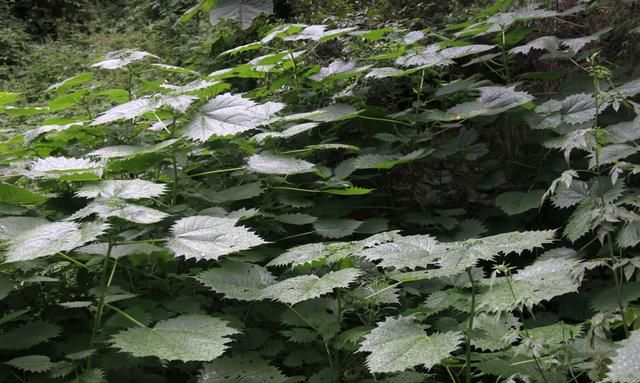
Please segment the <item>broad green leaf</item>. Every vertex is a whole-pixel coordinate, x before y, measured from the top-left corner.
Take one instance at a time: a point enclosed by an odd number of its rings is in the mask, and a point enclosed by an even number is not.
[[[428,336],[424,330],[425,326],[418,323],[411,317],[404,317],[398,318],[388,317],[385,321],[381,322],[366,336],[360,347],[359,352],[370,352],[366,359],[366,365],[371,373],[386,373],[402,371],[415,366],[422,365],[429,370],[446,358],[458,348],[463,338],[459,332],[435,333]]]
[[[0,183],[0,202],[5,203],[16,205],[31,205],[38,204],[42,203],[48,199],[48,197],[19,187],[12,184]]]
[[[520,91],[515,91],[515,86],[510,87],[488,86],[479,88],[481,95],[474,101],[459,104],[447,110],[447,113],[454,116],[454,119],[466,119],[481,116],[487,116],[496,115],[532,101],[534,98],[527,93]]]
[[[52,132],[58,132],[66,130],[75,126],[81,126],[85,123],[81,122],[73,122],[68,124],[60,125],[45,125],[34,129],[28,130],[24,132],[24,138],[27,143],[35,139],[41,135],[45,133]]]
[[[578,180],[573,180],[570,187],[566,187],[566,185],[561,185],[552,197],[552,202],[555,207],[560,208],[567,208],[575,205],[583,201],[589,197],[589,186],[586,182]]]
[[[94,126],[108,123],[120,120],[129,120],[141,116],[146,113],[154,111],[164,106],[169,106],[176,111],[184,113],[188,108],[198,97],[187,95],[174,95],[166,94],[162,95],[145,96],[114,107],[104,112],[95,119],[90,125]]]
[[[217,24],[222,20],[234,20],[240,23],[242,29],[248,29],[251,25],[254,19],[263,14],[269,14],[273,13],[273,0],[218,0],[217,4],[211,11],[209,17],[211,24],[215,26]]]
[[[55,157],[39,158],[30,164],[30,171],[27,175],[34,178],[47,178],[63,180],[94,180],[101,177],[103,169],[102,163],[80,158]]]
[[[9,294],[14,288],[15,287],[13,282],[9,277],[2,274],[0,274],[0,300],[1,300],[8,296]],[[2,343],[0,343],[0,348],[2,347]],[[2,335],[0,335],[0,340],[2,337]]]
[[[216,4],[218,0],[201,0],[200,2],[189,9],[178,19],[179,22],[184,24],[189,22],[197,13],[202,12],[209,12]]]
[[[330,293],[336,288],[346,288],[360,276],[362,272],[354,268],[341,269],[343,270],[329,272],[321,277],[314,275],[306,275],[290,278],[276,283],[265,288],[263,293],[262,298],[271,299],[292,305]]]
[[[599,166],[617,162],[633,155],[640,151],[640,147],[623,144],[614,144],[610,145],[607,145],[600,148],[597,159],[595,154],[590,155],[589,168],[593,169]]]
[[[206,191],[201,194],[203,198],[213,203],[220,203],[243,200],[253,198],[259,196],[266,190],[263,186],[261,182],[254,182],[236,186],[214,192],[212,191]]]
[[[167,243],[167,247],[174,252],[176,256],[183,256],[189,258],[212,260],[216,260],[221,256],[248,249],[266,243],[260,237],[242,226],[235,226],[239,220],[235,219],[204,216],[194,216],[178,220],[171,228],[172,236]]]
[[[253,129],[270,121],[275,114],[283,109],[285,105],[281,103],[269,102],[263,104],[259,104],[251,100],[238,95],[232,95],[230,92],[217,96],[211,100],[198,112],[196,116],[188,125],[184,133],[187,138],[204,142],[208,140],[211,136],[222,136],[235,135]]]
[[[168,214],[164,212],[148,207],[130,203],[118,198],[104,199],[101,198],[91,202],[85,207],[77,211],[66,219],[69,220],[75,220],[88,217],[93,214],[95,214],[104,219],[112,217],[117,217],[132,222],[143,224],[149,224],[156,223],[166,218]]]
[[[355,171],[361,169],[390,169],[399,165],[415,161],[426,156],[431,151],[417,150],[405,155],[391,155],[367,154],[346,160],[338,165],[335,172],[337,177],[341,179],[345,179]]]
[[[275,277],[266,269],[258,265],[231,261],[227,261],[220,264],[219,267],[209,269],[197,275],[196,279],[217,293],[223,294],[226,298],[247,301],[259,300],[263,293],[264,288],[275,283]]]
[[[48,102],[47,106],[50,112],[56,112],[64,110],[70,108],[79,104],[82,100],[90,91],[84,89],[75,92],[63,95],[59,97]]]
[[[190,82],[184,85],[161,84],[160,87],[166,89],[172,90],[174,94],[190,93],[201,89],[205,89],[221,83],[220,82],[214,81],[209,81],[201,79],[197,79]]]
[[[4,217],[0,219],[0,240],[4,241],[12,239],[24,232],[38,226],[50,223],[51,222],[44,218],[36,217]]]
[[[440,271],[450,275],[454,275],[474,266],[481,260],[493,260],[498,254],[502,254],[506,255],[512,253],[520,254],[526,251],[531,251],[553,242],[555,234],[555,230],[540,231],[511,232],[480,238],[474,238],[459,242],[442,243],[434,250],[438,258],[438,263],[441,267]]]
[[[628,339],[619,342],[621,347],[616,351],[616,355],[612,359],[610,366],[609,364],[605,381],[613,383],[635,383],[640,382],[640,331],[633,331]]]
[[[556,53],[562,40],[554,36],[543,36],[533,40],[526,44],[510,49],[509,52],[511,54],[522,54],[527,55],[533,50],[545,50],[552,53]]]
[[[573,125],[588,122],[594,119],[596,115],[596,101],[593,95],[584,93],[580,93],[569,96],[562,100],[550,100],[536,107],[535,112],[542,116],[542,120],[532,127],[535,129],[546,129],[558,127],[562,123]],[[604,109],[600,104],[600,112]]]
[[[5,92],[1,92],[0,90],[0,107],[9,104],[13,103],[19,99],[19,93]]]
[[[142,59],[148,57],[159,59],[159,57],[144,51],[121,50],[108,53],[106,58],[102,61],[93,64],[92,67],[111,70],[121,68],[129,65],[132,63]]]
[[[522,213],[532,209],[538,208],[541,204],[543,194],[545,190],[537,189],[526,192],[508,192],[500,194],[496,199],[496,205],[509,215],[514,215]]]
[[[428,235],[415,235],[413,236],[398,236],[392,242],[382,243],[362,251],[361,256],[370,261],[378,262],[377,266],[385,268],[391,267],[398,269],[406,268],[413,269],[420,267],[425,267],[435,261],[436,257],[432,254],[436,247],[437,241],[432,237]]]
[[[515,342],[519,338],[520,322],[512,313],[499,312],[497,313],[480,313],[474,318],[473,329],[471,340],[473,347],[483,350],[494,351],[505,349]]]
[[[440,44],[432,44],[425,47],[413,49],[408,52],[404,55],[399,57],[395,60],[395,64],[404,67],[412,67],[427,68],[437,66],[446,66],[454,63],[452,60],[448,59],[439,53],[440,48]]]
[[[370,193],[375,189],[370,189],[358,187],[350,187],[342,189],[326,189],[318,190],[319,192],[337,195],[350,196],[361,195],[365,195]]]
[[[250,157],[247,162],[247,169],[256,173],[271,174],[286,175],[313,172],[315,168],[315,165],[306,161],[280,155],[276,155],[268,153],[256,154]]]
[[[320,82],[328,78],[344,78],[353,75],[355,75],[369,68],[369,66],[360,67],[356,67],[356,63],[352,61],[335,60],[326,67],[322,67],[319,72],[307,77],[312,80]]]
[[[79,224],[72,222],[49,222],[38,224],[18,233],[8,241],[7,255],[5,261],[10,262],[25,261],[55,254],[61,252],[69,251],[81,246],[88,242],[92,241],[105,232],[108,227],[105,223],[89,222]],[[34,222],[26,218],[21,218],[26,221],[18,222],[19,225],[23,225],[28,222]]]
[[[116,180],[102,181],[98,183],[84,186],[76,192],[77,197],[92,198],[99,198],[108,199],[112,198],[131,199],[138,199],[158,197],[165,192],[165,185],[137,179],[135,180]]]
[[[268,263],[267,266],[286,266],[290,265],[293,267],[311,263],[317,260],[325,259],[331,253],[326,249],[326,245],[322,243],[311,243],[293,247],[289,249],[284,253],[275,258]]]
[[[325,238],[336,239],[352,235],[355,231],[364,222],[351,219],[320,219],[313,223],[313,226],[317,234]]]
[[[622,95],[626,97],[632,97],[640,93],[640,79],[636,79],[625,83],[613,89],[613,91]]]
[[[294,136],[308,131],[318,126],[318,123],[304,123],[295,125],[289,127],[280,132],[266,132],[257,134],[253,137],[257,142],[261,142],[268,138],[289,138]]]
[[[263,46],[263,43],[259,41],[255,42],[253,42],[235,47],[231,49],[225,51],[219,54],[221,55],[218,56],[228,55],[232,56],[244,52],[259,49]]]
[[[620,303],[625,307],[630,303],[640,298],[640,282],[633,281],[633,282],[624,283],[622,287],[622,292],[620,293],[616,287],[602,288],[590,299],[590,306],[595,310],[599,312],[614,312],[620,310]]]
[[[163,360],[198,361],[210,361],[222,355],[227,348],[227,343],[232,341],[231,336],[239,333],[239,331],[229,326],[228,322],[220,319],[203,315],[184,315],[178,317],[158,322],[153,328],[145,328],[141,327],[133,328],[117,333],[111,337],[112,346],[137,357],[155,356]]]
[[[104,160],[119,158],[135,157],[135,156],[154,153],[161,151],[175,144],[180,139],[170,139],[153,145],[145,146],[122,145],[106,147],[91,152],[87,155],[98,157]]]
[[[568,48],[570,52],[575,54],[584,48],[587,44],[591,43],[600,39],[600,37],[609,32],[613,29],[613,27],[609,27],[596,32],[594,34],[587,36],[575,38],[565,39],[562,40],[562,44]]]
[[[282,214],[275,217],[278,221],[289,224],[294,225],[304,225],[311,224],[317,221],[318,218],[307,214],[301,213],[294,213],[290,214]]]
[[[201,371],[197,383],[262,383],[266,382],[273,383],[284,383],[289,381],[285,375],[277,368],[271,365],[266,361],[256,356],[245,356],[241,357],[224,357],[204,365]]]
[[[58,93],[62,93],[68,89],[85,83],[93,78],[93,73],[87,72],[64,80],[48,87],[47,91],[55,90]]]
[[[492,283],[488,283],[491,287],[485,292],[478,295],[477,303],[479,308],[492,312],[513,310],[523,305],[530,308],[544,301],[548,301],[557,296],[578,291],[581,281],[581,276],[577,268],[579,261],[569,256],[561,255],[551,256],[538,260],[531,265],[526,267],[513,275],[510,284],[505,277],[497,278]]]
[[[626,223],[618,233],[616,237],[616,242],[619,247],[624,248],[633,247],[640,243],[640,222],[636,222],[632,222]]]
[[[283,40],[288,41],[310,40],[322,42],[327,41],[334,38],[349,32],[356,30],[358,28],[352,27],[335,29],[327,30],[327,25],[309,25],[297,33],[296,34],[284,37]]]
[[[39,373],[46,372],[53,368],[54,365],[49,358],[49,357],[41,355],[29,355],[27,356],[18,357],[5,362],[9,365],[22,371],[28,372]]]
[[[487,81],[478,81],[478,77],[479,76],[475,75],[468,78],[464,79],[457,80],[449,83],[437,89],[434,96],[440,97],[445,96],[459,92],[464,91],[475,90],[488,83]]]
[[[26,323],[0,334],[0,349],[7,350],[19,350],[28,349],[36,345],[47,341],[60,335],[61,329],[59,326],[40,320]]]

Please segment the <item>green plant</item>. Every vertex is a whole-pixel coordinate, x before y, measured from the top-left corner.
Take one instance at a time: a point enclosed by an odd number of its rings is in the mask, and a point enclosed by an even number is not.
[[[0,375],[6,381],[139,382],[383,382],[582,381],[637,382],[638,317],[635,245],[640,242],[634,184],[639,81],[619,78],[592,48],[611,31],[607,28],[580,37],[530,36],[534,25],[567,21],[585,11],[581,6],[562,11],[533,6],[505,8],[507,0],[485,10],[469,22],[438,30],[408,31],[390,26],[366,31],[354,26],[279,24],[259,40],[225,50],[213,63],[227,67],[208,74],[163,62],[150,52],[131,50],[113,51],[86,71],[49,87],[35,104],[25,103],[17,93],[0,92],[0,110],[13,124],[0,145],[0,232],[4,261],[0,269]],[[541,53],[562,68],[544,73],[527,71],[523,59]],[[547,82],[571,75],[563,88],[548,98]],[[577,208],[568,218],[554,208]],[[540,143],[565,155],[547,154]],[[19,121],[39,122],[22,130]]]

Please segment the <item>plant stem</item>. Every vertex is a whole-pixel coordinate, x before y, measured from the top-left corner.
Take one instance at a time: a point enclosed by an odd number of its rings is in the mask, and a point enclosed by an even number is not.
[[[503,26],[503,28],[501,28],[501,45],[503,65],[504,77],[507,83],[511,83],[511,77],[509,65],[507,52],[506,49],[506,30]]]
[[[140,327],[144,328],[148,328],[147,326],[140,322],[124,311],[108,303],[105,303],[105,306],[115,311],[133,323]]]
[[[540,358],[536,356],[534,351],[532,351],[532,355],[535,362],[536,368],[545,383],[549,383],[549,382],[543,370],[539,360]],[[511,279],[511,272],[507,272],[506,278],[511,294],[515,304],[517,305],[517,299],[513,287]],[[530,335],[524,323],[523,311],[521,307],[518,311],[519,311],[520,320],[522,323],[523,329],[526,337],[530,340]]]
[[[202,173],[190,174],[189,177],[204,176],[202,175],[216,174],[230,172],[237,171],[245,169],[244,165],[241,167],[231,168],[214,170],[203,172]]]
[[[109,277],[107,283],[107,287],[111,286],[117,267],[118,263],[118,258],[114,259],[113,266]]]
[[[614,281],[616,289],[616,293],[618,304],[621,314],[624,333],[626,338],[629,338],[629,329],[625,319],[625,314],[623,293],[623,289],[622,282],[618,276],[615,266],[616,261],[611,234],[607,232],[607,237],[608,249],[612,264],[612,269]]]
[[[167,240],[165,239],[145,239],[143,240],[134,240],[121,242],[116,245],[120,245],[127,244],[146,243],[155,243],[164,242]]]
[[[59,252],[58,255],[59,255],[65,259],[79,267],[89,270],[90,268],[84,264],[73,258],[63,253]]]
[[[179,179],[178,175],[177,162],[175,154],[172,156],[173,178],[172,193],[171,206],[175,206],[177,198],[178,190],[178,179]]]
[[[114,244],[110,241],[109,242],[106,255],[105,255],[101,274],[99,284],[99,291],[100,295],[90,339],[90,347],[94,345],[97,335],[101,325],[102,316],[105,304],[105,294],[107,279],[107,268],[111,252]],[[91,368],[92,359],[89,356],[87,363],[87,368]]]
[[[419,84],[417,91],[417,96],[415,112],[415,115],[416,121],[420,111],[421,97],[423,90],[425,72],[424,68],[421,72],[421,76]]]
[[[475,315],[476,297],[476,292],[475,283],[472,272],[472,268],[467,268],[466,271],[468,277],[471,284],[472,294],[471,302],[470,313],[467,332],[466,337],[466,372],[465,371],[466,379],[466,383],[471,383],[471,333],[473,329],[473,324]]]
[[[290,305],[286,303],[286,306],[304,322],[315,331],[320,335],[323,341],[326,353],[327,353],[328,359],[329,364],[332,369],[334,368],[333,359],[327,342],[325,337],[324,336],[319,330],[319,329],[310,322],[301,314]]]
[[[386,287],[367,296],[362,299],[366,300],[369,299],[384,292],[394,288],[401,284],[403,282],[401,281],[396,283],[395,283]]]
[[[278,239],[278,240],[275,241],[278,242],[286,240],[304,236],[313,234],[316,232],[314,231],[309,231],[311,232],[306,232],[292,235]]]
[[[413,127],[413,124],[404,121],[388,119],[384,118],[370,117],[371,116],[358,115],[359,118],[377,121],[381,121],[386,122],[403,125],[411,127]]]
[[[290,55],[293,66],[293,73],[295,86],[297,92],[299,89],[298,71],[297,63],[296,62],[295,57],[293,54],[293,52],[290,52]]]

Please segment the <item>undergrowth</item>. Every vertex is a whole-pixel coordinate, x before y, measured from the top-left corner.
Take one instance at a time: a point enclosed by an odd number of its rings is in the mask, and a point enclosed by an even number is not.
[[[0,239],[2,246],[0,284],[0,380],[10,382],[568,382],[640,382],[640,288],[636,247],[640,241],[637,152],[640,135],[640,82],[632,62],[607,57],[620,35],[640,32],[632,19],[608,24],[596,16],[609,3],[548,7],[497,2],[460,24],[409,31],[396,23],[369,29],[343,19],[339,25],[267,24],[272,1],[203,1],[180,18],[182,24],[204,16],[225,31],[227,42],[257,34],[257,39],[221,52],[215,59],[189,57],[183,67],[165,62],[153,52],[124,48],[97,59],[80,72],[30,96],[0,91],[0,112],[7,124],[0,133]]]

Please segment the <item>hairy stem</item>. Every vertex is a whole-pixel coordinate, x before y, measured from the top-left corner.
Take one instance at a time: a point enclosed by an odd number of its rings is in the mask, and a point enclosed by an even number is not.
[[[549,383],[549,382],[542,368],[539,357],[534,354],[536,353],[532,351],[532,355],[535,362],[536,368],[542,379],[545,383]],[[510,271],[506,276],[507,283],[511,294],[515,304],[517,305],[517,299],[513,288]],[[522,308],[518,310],[519,312],[520,320],[522,324],[525,336],[530,340],[530,335],[525,325],[524,321],[523,312]]]
[[[471,284],[471,288],[472,294],[471,301],[470,312],[467,331],[466,338],[466,368],[465,373],[466,379],[466,383],[471,383],[471,377],[472,379],[471,370],[471,333],[473,329],[474,317],[475,317],[476,295],[475,279],[473,278],[472,269],[467,267],[466,272],[468,277]]]
[[[616,295],[617,301],[622,318],[623,329],[626,338],[630,337],[629,336],[629,329],[625,319],[625,311],[623,293],[623,281],[619,277],[615,268],[616,261],[611,234],[607,232],[607,239],[609,255],[612,263],[612,271],[615,285]]]
[[[301,314],[290,305],[286,304],[287,307],[306,324],[319,334],[321,336],[327,355],[329,364],[332,369],[334,368],[333,358],[329,348],[328,342],[324,336],[316,326],[314,325]]]
[[[100,295],[92,329],[90,341],[90,346],[94,346],[98,332],[101,326],[102,316],[105,304],[105,292],[107,285],[107,276],[108,268],[107,268],[113,246],[113,244],[110,240],[109,242],[106,255],[105,255],[99,282],[99,293]],[[92,359],[89,356],[87,363],[87,368],[91,368]]]

